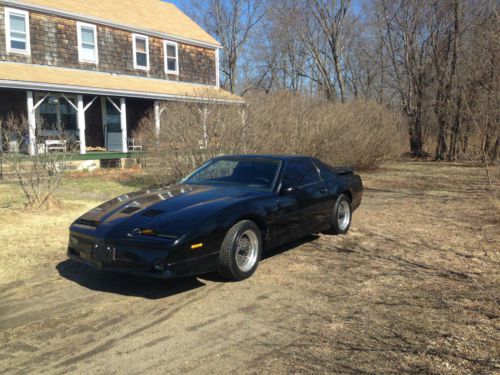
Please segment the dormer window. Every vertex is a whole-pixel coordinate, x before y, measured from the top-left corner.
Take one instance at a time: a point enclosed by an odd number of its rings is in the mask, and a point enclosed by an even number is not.
[[[149,70],[149,41],[148,37],[143,35],[133,34],[133,43],[134,65],[134,69]]]
[[[30,54],[30,44],[29,21],[29,16],[28,12],[10,8],[5,8],[5,12],[6,44],[8,53],[13,53]]]
[[[168,74],[179,74],[178,51],[178,46],[176,42],[164,41],[165,64],[165,72]]]
[[[79,62],[98,64],[97,30],[95,25],[77,22],[77,27]]]

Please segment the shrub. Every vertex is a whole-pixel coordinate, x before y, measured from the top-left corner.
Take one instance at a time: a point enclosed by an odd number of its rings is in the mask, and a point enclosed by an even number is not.
[[[27,140],[28,124],[27,119],[23,116],[17,116],[11,113],[4,118],[0,120],[0,137],[2,141],[0,151],[2,158],[3,168],[9,168],[11,174],[13,179],[20,188],[24,195],[26,208],[43,207],[60,204],[55,198],[54,194],[60,186],[66,167],[71,158],[71,154],[61,153],[50,153],[40,152],[37,147],[33,156],[29,156],[25,153],[28,149]],[[3,153],[4,146],[8,149],[8,153]],[[65,139],[61,135],[60,140]]]
[[[145,165],[149,175],[157,182],[172,182],[192,170],[206,160],[217,155],[236,153],[266,153],[307,155],[317,157],[331,164],[349,166],[362,170],[376,169],[384,162],[401,154],[403,138],[401,130],[403,126],[401,118],[384,107],[373,102],[353,101],[347,104],[332,103],[309,97],[283,93],[267,95],[260,94],[247,98],[246,109],[236,105],[179,103],[165,103],[159,135],[155,134],[154,121],[151,114],[143,120],[135,137],[141,138],[146,150]]]
[[[241,107],[233,105],[223,105],[212,103],[204,105],[192,103],[165,102],[162,109],[160,134],[156,133],[153,114],[151,113],[142,120],[133,138],[140,139],[146,152],[143,162],[148,176],[155,183],[170,183],[184,176],[207,160],[215,156],[224,154],[244,152],[246,148],[244,138],[246,125],[240,120],[243,112]]]
[[[308,155],[317,157],[331,164],[349,166],[362,170],[376,169],[383,162],[400,155],[403,148],[403,121],[399,116],[384,107],[373,102],[355,101],[345,104],[327,102],[314,98],[295,95],[288,93],[280,93],[272,95],[260,95],[252,97],[249,101],[249,112],[252,135],[251,145],[256,152],[265,152]]]

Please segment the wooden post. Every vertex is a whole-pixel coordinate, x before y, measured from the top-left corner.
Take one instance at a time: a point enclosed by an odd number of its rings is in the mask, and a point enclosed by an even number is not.
[[[208,148],[208,131],[207,127],[208,115],[209,113],[207,108],[205,106],[203,109],[202,123],[203,121],[203,128],[204,142],[203,140],[204,146],[204,150],[207,150]]]
[[[36,136],[36,120],[34,102],[34,97],[32,91],[27,91],[27,107],[29,134],[29,140],[28,149],[29,155],[33,156],[37,153]]]
[[[247,135],[247,116],[246,107],[244,106],[242,106],[240,110],[241,123],[242,127],[242,131],[243,149],[246,153],[247,151],[247,139],[246,141]]]
[[[154,103],[154,108],[155,126],[156,133],[159,137],[160,133],[161,120],[160,117],[161,117],[160,110],[160,104],[158,100],[155,100]]]
[[[215,52],[216,72],[216,87],[219,88],[220,88],[220,48],[216,48]]]
[[[120,117],[121,121],[122,141],[122,152],[124,153],[128,153],[128,147],[127,126],[126,106],[126,102],[125,98],[121,98],[120,101]]]
[[[1,159],[1,157],[3,153],[3,139],[4,133],[2,127],[2,121],[0,121],[0,157]],[[0,168],[1,168],[2,167],[2,163],[0,159],[0,161]],[[2,174],[0,169],[0,179]]]
[[[79,133],[80,149],[80,154],[84,155],[85,153],[86,155],[86,142],[85,135],[86,131],[85,116],[85,112],[83,100],[83,96],[78,94],[77,99],[77,124]]]

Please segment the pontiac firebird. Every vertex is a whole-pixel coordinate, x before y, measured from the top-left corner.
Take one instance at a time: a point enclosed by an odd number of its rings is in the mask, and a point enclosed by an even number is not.
[[[71,225],[67,255],[72,259],[103,270],[160,278],[170,278],[207,273],[217,271],[231,280],[242,280],[249,277],[255,272],[263,251],[315,233],[344,234],[349,230],[354,210],[360,206],[363,190],[361,178],[348,168],[334,168],[315,158],[298,156],[250,155],[234,155],[214,158],[174,185],[122,195],[95,208],[82,216]]]

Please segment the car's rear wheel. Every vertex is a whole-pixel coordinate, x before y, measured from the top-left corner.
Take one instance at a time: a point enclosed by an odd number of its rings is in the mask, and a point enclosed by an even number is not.
[[[232,280],[238,281],[243,280],[251,276],[255,271],[259,263],[262,252],[262,238],[260,230],[254,222],[248,220],[244,220],[235,224],[227,233],[222,244],[219,257],[219,272],[224,276]]]
[[[346,194],[341,194],[338,198],[334,206],[331,221],[332,219],[331,228],[327,233],[336,235],[339,234],[346,234],[349,230],[351,224],[352,218],[352,214],[351,203],[349,198]]]

